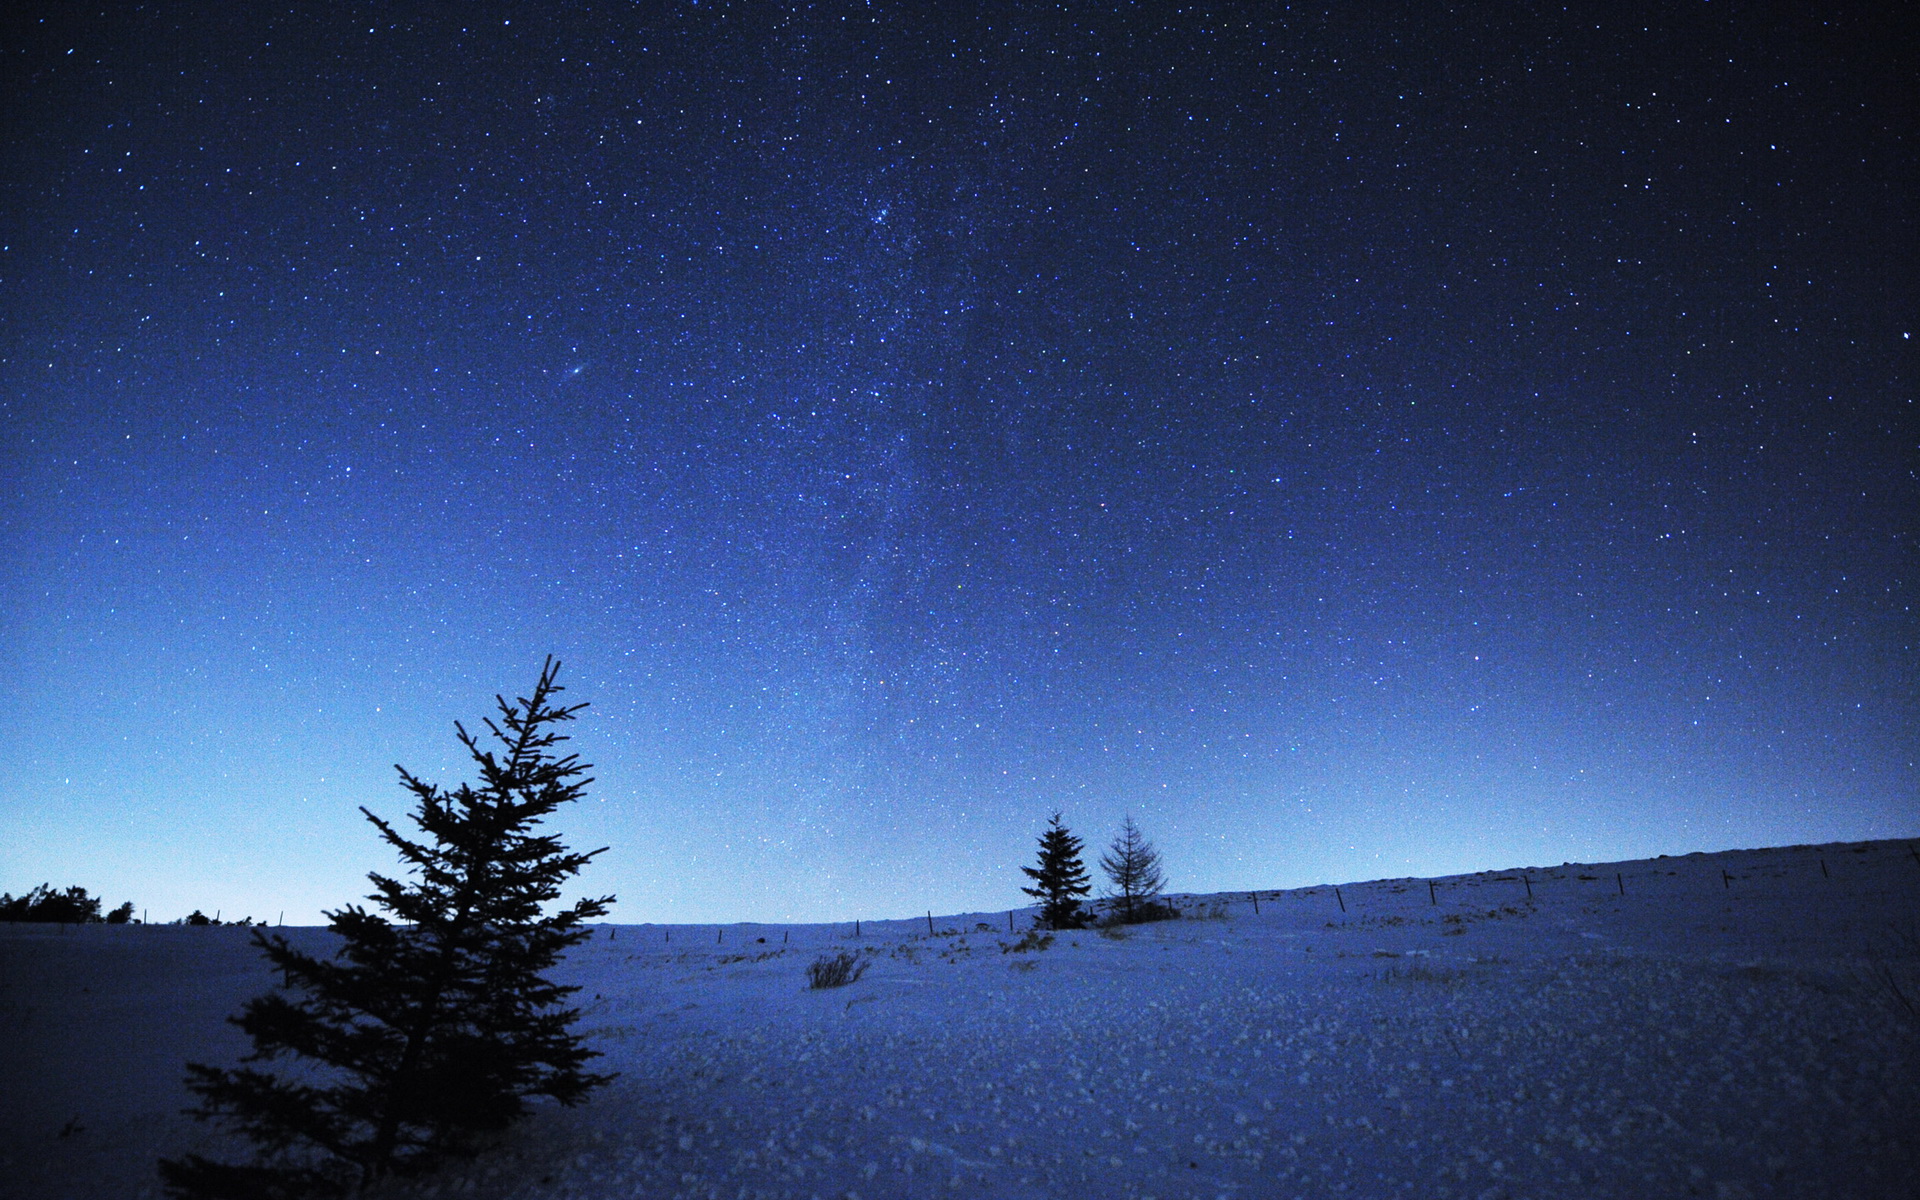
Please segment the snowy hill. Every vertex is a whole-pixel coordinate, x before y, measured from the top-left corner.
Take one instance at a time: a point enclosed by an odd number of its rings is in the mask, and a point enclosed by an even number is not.
[[[579,1110],[542,1112],[488,1155],[392,1194],[491,1197],[1156,1197],[1911,1196],[1920,1166],[1920,1024],[1895,991],[1917,997],[1920,854],[1903,841],[1762,850],[1178,899],[1189,917],[1124,931],[1062,933],[1043,947],[996,912],[847,926],[606,927],[568,961],[589,1036],[621,1078]],[[23,1198],[157,1196],[156,1155],[222,1151],[215,1135],[180,1116],[184,1060],[232,1061],[246,1046],[222,1019],[273,981],[240,928],[0,926],[0,1195]],[[806,964],[844,948],[866,956],[867,972],[847,988],[806,990]]]

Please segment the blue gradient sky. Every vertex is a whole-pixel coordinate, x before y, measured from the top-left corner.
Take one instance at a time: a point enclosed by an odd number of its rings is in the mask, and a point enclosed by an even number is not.
[[[585,880],[630,921],[802,920],[1009,907],[1049,812],[1099,844],[1129,811],[1162,849],[1172,887],[1199,891],[1920,832],[1915,760],[1912,59],[1867,8],[1785,16],[1726,4],[1443,12],[1418,4],[1334,16],[1251,7],[1065,15],[1034,5],[931,18],[914,6],[630,6],[316,6],[291,14],[218,7],[8,17],[0,268],[0,659],[11,701],[0,708],[0,890],[78,883],[167,920],[195,907],[312,923],[391,863],[356,809],[404,810],[392,763],[449,784],[468,776],[451,733],[560,656],[598,784],[561,826],[576,844],[611,846]]]

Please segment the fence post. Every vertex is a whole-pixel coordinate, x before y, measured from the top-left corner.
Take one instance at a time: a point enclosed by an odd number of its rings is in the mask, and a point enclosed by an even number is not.
[[[1622,874],[1617,872],[1616,875],[1616,880],[1620,895],[1624,897],[1624,884]]]
[[[1437,905],[1437,895],[1434,881],[1428,879],[1430,895],[1430,905]]]
[[[930,909],[927,913],[927,921],[929,933],[929,937],[934,936],[934,926],[931,917]]]
[[[1723,889],[1730,890],[1730,884],[1731,878],[1727,871],[1723,868],[1722,872],[1723,880]]]
[[[1258,916],[1260,912],[1259,905],[1259,898],[1257,892],[1251,894],[1252,901],[1256,916]]]
[[[1524,873],[1522,879],[1525,886],[1528,899],[1531,900],[1532,896],[1530,880]]]
[[[1341,911],[1345,914],[1346,910],[1344,900],[1341,894],[1339,887],[1336,885],[1334,889]]]

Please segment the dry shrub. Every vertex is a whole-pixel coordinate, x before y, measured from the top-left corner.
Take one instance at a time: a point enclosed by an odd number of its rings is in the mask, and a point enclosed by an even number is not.
[[[856,955],[847,951],[841,951],[834,955],[821,957],[809,965],[807,972],[810,989],[834,988],[847,985],[858,979],[864,971],[866,964]]]

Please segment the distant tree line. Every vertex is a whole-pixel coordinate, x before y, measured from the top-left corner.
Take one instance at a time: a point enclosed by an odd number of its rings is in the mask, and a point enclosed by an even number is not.
[[[58,891],[43,883],[17,897],[7,893],[0,893],[0,922],[36,922],[78,924],[144,924],[134,917],[135,907],[132,900],[102,914],[103,900],[90,894],[84,887],[74,886]],[[234,920],[221,920],[218,914],[209,918],[198,908],[190,914],[167,923],[173,925],[198,926],[252,926],[258,924],[249,916]]]
[[[0,894],[0,922],[43,922],[81,924],[91,923],[124,924],[131,922],[134,908],[131,900],[102,915],[103,899],[90,895],[84,887],[73,886],[59,892],[44,883],[17,897],[10,894]]]
[[[1091,878],[1081,858],[1084,843],[1069,831],[1056,811],[1040,836],[1037,865],[1020,869],[1034,884],[1021,890],[1041,902],[1036,924],[1054,930],[1080,928],[1095,924],[1130,924],[1176,917],[1177,909],[1157,899],[1165,886],[1159,853],[1128,816],[1099,863],[1111,886],[1098,905],[1083,905],[1082,899],[1092,891]]]

